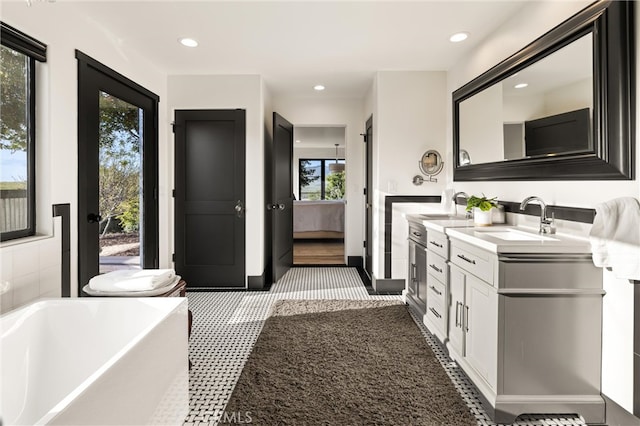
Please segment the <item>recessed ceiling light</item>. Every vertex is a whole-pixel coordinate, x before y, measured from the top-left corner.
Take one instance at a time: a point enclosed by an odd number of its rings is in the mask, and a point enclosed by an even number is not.
[[[325,90],[325,86],[318,84],[313,87],[313,89],[317,91],[321,91]]]
[[[295,143],[301,143],[301,140],[295,140]]]
[[[526,83],[519,83],[514,86],[514,88],[519,89],[527,87],[529,85]]]
[[[469,33],[467,32],[460,32],[455,34],[454,34],[448,39],[452,42],[460,42],[467,39],[469,35]]]
[[[195,40],[191,38],[181,38],[178,40],[183,46],[190,47],[196,47],[198,46],[198,42]]]

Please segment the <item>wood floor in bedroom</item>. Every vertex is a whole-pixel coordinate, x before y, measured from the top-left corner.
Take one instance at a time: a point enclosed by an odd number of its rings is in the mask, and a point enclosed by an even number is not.
[[[344,240],[302,240],[296,239],[294,242],[294,250],[293,259],[294,265],[344,265]]]

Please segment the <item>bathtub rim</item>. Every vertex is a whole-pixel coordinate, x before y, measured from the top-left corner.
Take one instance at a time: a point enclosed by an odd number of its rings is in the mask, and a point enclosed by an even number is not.
[[[108,370],[114,366],[129,352],[143,341],[157,325],[161,323],[174,314],[183,314],[187,319],[188,301],[187,297],[172,297],[168,298],[154,297],[127,298],[117,297],[84,298],[42,298],[4,314],[0,315],[0,325],[4,319],[13,320],[12,328],[25,321],[31,311],[37,312],[41,305],[51,304],[53,302],[57,305],[80,303],[85,304],[110,304],[114,302],[132,304],[143,302],[151,302],[151,305],[167,305],[166,310],[161,310],[159,315],[147,325],[141,328],[139,332],[122,346],[98,368],[89,375],[70,392],[54,405],[34,423],[38,425],[46,424],[52,421],[70,405],[74,400],[87,391],[87,389],[101,377],[106,374]],[[0,337],[5,336],[5,330],[2,326]],[[10,316],[19,316],[14,321]]]

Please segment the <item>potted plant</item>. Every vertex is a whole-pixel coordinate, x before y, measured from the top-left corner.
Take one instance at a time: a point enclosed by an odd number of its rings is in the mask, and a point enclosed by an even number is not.
[[[483,193],[481,198],[474,195],[468,197],[466,211],[473,211],[474,224],[482,226],[488,226],[492,224],[492,208],[499,206],[496,200],[498,197],[487,198]]]

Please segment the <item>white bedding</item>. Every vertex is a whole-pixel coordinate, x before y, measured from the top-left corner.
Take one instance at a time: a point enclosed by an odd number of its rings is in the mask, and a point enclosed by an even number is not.
[[[321,200],[317,201],[294,201],[293,212],[293,224],[294,232],[327,231],[344,232],[344,217],[345,205],[343,200]]]

